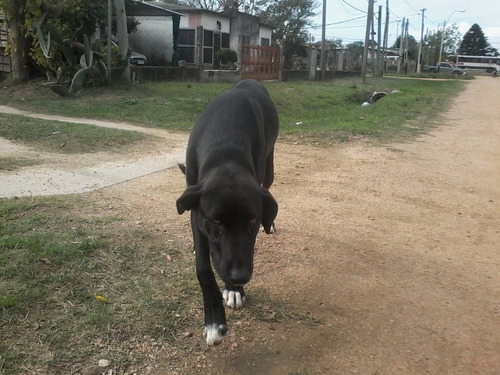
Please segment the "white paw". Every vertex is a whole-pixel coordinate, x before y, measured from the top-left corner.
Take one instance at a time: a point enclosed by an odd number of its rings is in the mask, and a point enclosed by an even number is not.
[[[223,298],[225,302],[226,306],[236,309],[243,307],[245,300],[245,296],[242,296],[240,292],[234,291],[230,291],[224,288],[223,293]]]
[[[276,232],[276,227],[274,221],[270,229],[270,234],[275,234]]]
[[[223,341],[224,335],[220,333],[226,331],[224,325],[213,324],[209,326],[206,326],[204,330],[204,334],[206,341],[207,345],[212,346],[217,346]]]

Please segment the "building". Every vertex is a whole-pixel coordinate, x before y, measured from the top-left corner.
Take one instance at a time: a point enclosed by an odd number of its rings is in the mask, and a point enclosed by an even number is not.
[[[129,38],[130,47],[135,51],[142,53],[148,58],[149,65],[156,65],[161,66],[170,65],[177,66],[178,61],[184,61],[188,64],[197,64],[201,62],[207,68],[218,68],[218,62],[214,55],[222,48],[230,48],[236,51],[239,59],[243,44],[249,44],[267,46],[271,44],[272,28],[268,25],[261,23],[259,17],[235,11],[231,14],[227,14],[157,1],[143,1],[126,7],[127,16],[133,16],[140,22],[136,32],[132,33]]]

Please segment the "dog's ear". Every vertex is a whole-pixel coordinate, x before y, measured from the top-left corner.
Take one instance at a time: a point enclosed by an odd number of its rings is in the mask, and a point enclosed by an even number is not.
[[[266,233],[270,235],[272,228],[273,224],[278,212],[278,205],[276,201],[268,191],[262,188],[263,192],[263,206],[262,225]]]
[[[198,207],[202,191],[201,187],[198,185],[194,185],[187,188],[181,196],[177,199],[176,203],[177,209],[179,214],[183,214],[186,211],[192,210]]]

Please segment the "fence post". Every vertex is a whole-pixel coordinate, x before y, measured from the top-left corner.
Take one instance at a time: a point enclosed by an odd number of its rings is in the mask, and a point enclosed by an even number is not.
[[[311,46],[310,53],[310,61],[309,76],[309,80],[314,81],[316,77],[317,63],[317,52],[316,48],[312,47]],[[324,54],[322,54],[323,56],[324,58]],[[321,73],[324,74],[324,73],[325,72]]]
[[[283,73],[285,57],[286,47],[286,40],[285,38],[281,40],[280,45],[279,60],[279,64],[278,68],[279,70],[278,77],[279,81],[283,81]]]
[[[238,55],[240,67],[240,75],[242,75],[246,72],[244,72],[245,66],[244,67],[245,61],[245,54],[244,56],[245,51],[244,46],[244,37],[243,35],[239,35],[238,40]]]
[[[203,30],[203,26],[197,26],[196,29],[196,44],[195,51],[196,61],[198,69],[198,81],[201,81],[203,72],[203,34],[204,34]]]

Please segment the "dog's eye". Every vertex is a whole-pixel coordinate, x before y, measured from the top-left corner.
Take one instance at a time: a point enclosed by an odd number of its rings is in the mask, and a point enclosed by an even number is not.
[[[252,224],[252,225],[257,223],[257,219],[254,218],[254,219],[249,220],[249,223]]]
[[[213,221],[215,224],[220,226],[221,224],[221,220],[219,219],[213,219]]]

